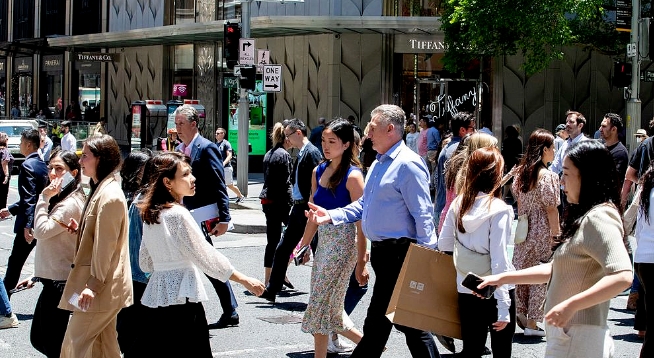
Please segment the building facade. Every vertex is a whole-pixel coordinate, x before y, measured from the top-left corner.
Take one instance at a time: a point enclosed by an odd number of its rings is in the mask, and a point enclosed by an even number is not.
[[[306,0],[302,3],[251,2],[251,37],[255,39],[257,49],[269,50],[270,63],[282,65],[282,92],[265,94],[260,85],[250,96],[250,138],[254,165],[268,146],[267,133],[274,122],[296,117],[306,121],[310,127],[316,126],[318,117],[332,118],[353,115],[362,127],[370,120],[370,111],[380,103],[398,103],[407,113],[445,123],[455,113],[462,110],[476,111],[480,124],[489,127],[501,139],[505,126],[518,125],[524,138],[535,128],[551,129],[563,122],[566,109],[577,109],[587,116],[591,136],[606,112],[624,113],[625,103],[622,89],[613,88],[610,82],[613,59],[592,50],[568,49],[564,60],[555,62],[546,71],[527,77],[520,67],[522,61],[518,55],[470,63],[463,76],[447,73],[440,62],[446,50],[440,26],[441,0]],[[226,127],[232,140],[237,136],[235,79],[221,57],[224,21],[239,21],[242,14],[241,3],[234,0],[97,0],[0,0],[0,25],[0,110],[0,115],[8,116],[12,105],[17,105],[25,116],[35,106],[54,118],[68,118],[68,106],[81,105],[84,119],[95,120],[105,116],[110,133],[123,147],[132,143],[131,104],[141,100],[173,100],[173,85],[186,84],[186,98],[199,100],[206,112],[202,125],[204,135],[212,139],[215,127]],[[647,123],[654,114],[651,83],[643,82],[640,96],[643,103],[642,122]]]

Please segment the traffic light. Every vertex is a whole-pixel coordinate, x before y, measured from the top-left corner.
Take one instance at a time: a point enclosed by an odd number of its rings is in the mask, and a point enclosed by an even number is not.
[[[242,89],[255,90],[256,71],[256,67],[252,66],[245,67],[241,67],[241,74],[239,80],[239,84]]]
[[[614,63],[613,80],[613,86],[618,87],[627,87],[631,84],[632,68],[632,63],[623,62],[619,61]]]
[[[238,62],[239,58],[239,40],[241,36],[241,28],[239,23],[226,23],[224,27],[223,56],[226,62],[228,69],[233,69]]]

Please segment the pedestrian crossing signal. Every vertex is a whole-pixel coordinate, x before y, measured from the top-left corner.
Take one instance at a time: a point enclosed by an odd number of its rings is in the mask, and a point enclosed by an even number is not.
[[[238,62],[239,58],[239,40],[241,36],[241,28],[239,23],[226,23],[224,27],[223,56],[225,60],[228,69],[233,69]]]
[[[614,63],[613,80],[613,87],[628,87],[631,82],[632,71],[632,67],[631,63],[623,62],[619,61]]]

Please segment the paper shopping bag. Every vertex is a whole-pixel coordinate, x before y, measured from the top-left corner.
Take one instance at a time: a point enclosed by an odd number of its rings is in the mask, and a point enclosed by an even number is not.
[[[460,322],[458,308],[458,298],[455,269],[452,256],[419,245],[413,244],[409,248],[386,313],[390,321],[394,323],[454,338],[461,338]]]

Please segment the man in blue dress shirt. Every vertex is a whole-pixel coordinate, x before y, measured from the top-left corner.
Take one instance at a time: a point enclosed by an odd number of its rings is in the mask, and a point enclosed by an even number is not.
[[[435,247],[436,238],[432,215],[432,205],[428,186],[429,172],[420,156],[407,147],[402,140],[406,117],[404,112],[400,107],[393,105],[381,105],[372,111],[368,136],[378,154],[367,175],[363,196],[357,201],[345,207],[328,211],[309,202],[310,209],[306,213],[308,218],[319,225],[331,222],[336,225],[362,220],[362,228],[365,236],[372,241],[371,264],[376,275],[376,279],[369,307],[363,328],[364,336],[351,355],[352,358],[369,357],[380,357],[384,349],[393,325],[385,315],[393,291],[410,244],[415,243],[429,247]],[[413,357],[440,357],[432,335],[427,332],[399,325],[394,326],[405,334],[408,347]],[[356,273],[358,281],[363,282],[363,267],[357,264]]]

